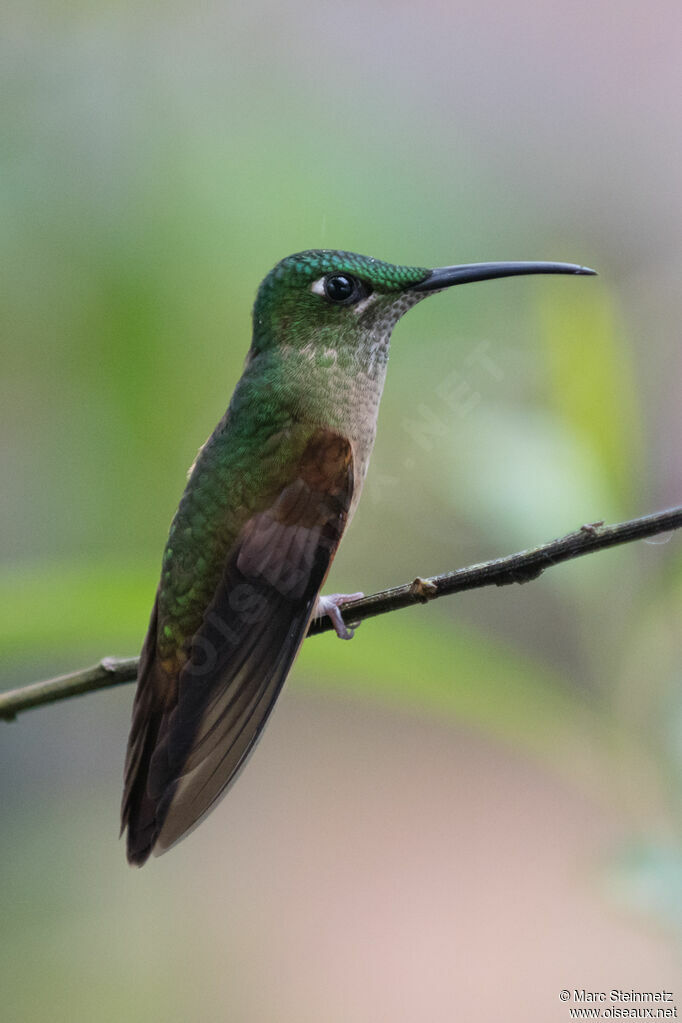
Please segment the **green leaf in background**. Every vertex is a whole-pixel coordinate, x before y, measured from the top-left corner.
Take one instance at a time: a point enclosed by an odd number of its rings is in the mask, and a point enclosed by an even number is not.
[[[0,576],[0,604],[3,626],[0,636],[0,657],[7,670],[11,663],[38,663],[43,657],[58,656],[75,651],[93,651],[95,656],[135,652],[141,643],[153,602],[158,568],[156,564],[111,560],[53,562],[48,565],[28,565],[19,563],[12,568],[5,568]],[[2,679],[3,685],[14,685],[12,677]]]
[[[630,346],[614,294],[601,282],[595,282],[595,287],[576,289],[547,288],[537,292],[537,308],[548,378],[546,393],[552,410],[565,425],[598,459],[606,481],[619,505],[628,506],[633,498],[633,486],[639,475],[642,450],[642,426]]]

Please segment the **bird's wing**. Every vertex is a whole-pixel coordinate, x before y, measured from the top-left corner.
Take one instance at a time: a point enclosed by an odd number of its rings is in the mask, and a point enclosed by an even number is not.
[[[157,643],[158,597],[141,657],[139,679],[127,758],[122,820],[128,831],[128,859],[142,865],[151,852],[162,853],[187,833],[206,815],[236,776],[259,737],[305,635],[313,609],[346,524],[354,486],[351,442],[331,431],[319,428],[310,438],[297,465],[266,507],[250,515],[231,546],[220,581],[189,646],[188,659],[174,679],[160,657]]]

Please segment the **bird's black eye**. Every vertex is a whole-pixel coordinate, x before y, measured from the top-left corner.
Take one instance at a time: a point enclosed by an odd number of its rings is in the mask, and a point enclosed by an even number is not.
[[[340,273],[335,273],[327,276],[324,280],[324,289],[326,297],[331,301],[337,304],[350,304],[360,298],[366,291],[359,280],[349,275]]]

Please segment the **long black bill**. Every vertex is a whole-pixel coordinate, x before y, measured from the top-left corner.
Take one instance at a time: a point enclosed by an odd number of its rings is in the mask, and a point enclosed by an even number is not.
[[[596,271],[587,267],[573,264],[556,262],[491,262],[456,265],[434,269],[421,283],[412,286],[412,291],[433,291],[460,284],[518,275],[545,274],[595,275]]]

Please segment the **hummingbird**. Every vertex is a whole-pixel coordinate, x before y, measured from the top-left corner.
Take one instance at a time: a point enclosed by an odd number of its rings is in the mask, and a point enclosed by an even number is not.
[[[282,259],[261,282],[254,305],[252,343],[229,407],[194,462],[163,553],[161,575],[142,652],[126,758],[121,831],[127,830],[127,860],[136,866],[172,847],[205,817],[232,784],[259,739],[314,616],[329,614],[339,638],[351,638],[340,607],[362,594],[319,596],[340,542],[358,504],[374,443],[392,330],[399,319],[422,299],[456,285],[516,275],[596,273],[585,266],[554,262],[491,262],[429,268],[397,265],[345,251],[312,249]]]

